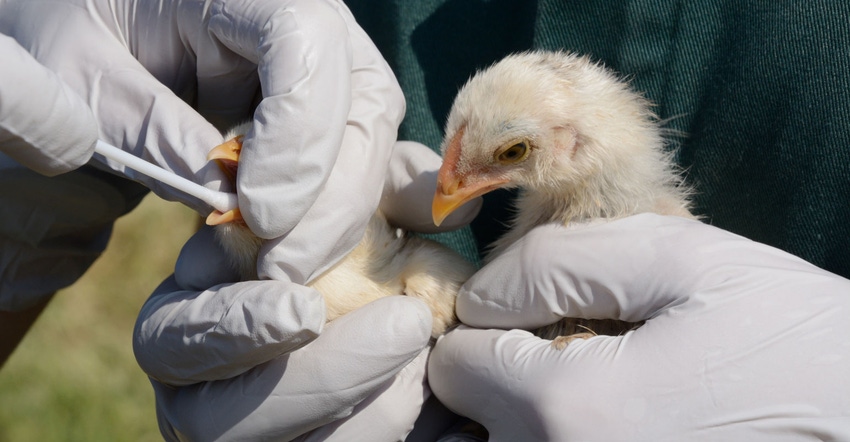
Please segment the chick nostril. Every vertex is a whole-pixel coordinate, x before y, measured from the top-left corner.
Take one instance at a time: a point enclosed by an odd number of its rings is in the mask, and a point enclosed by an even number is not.
[[[439,179],[437,185],[440,192],[444,195],[449,196],[454,194],[458,189],[458,188],[462,186],[462,180],[450,180],[444,181]]]

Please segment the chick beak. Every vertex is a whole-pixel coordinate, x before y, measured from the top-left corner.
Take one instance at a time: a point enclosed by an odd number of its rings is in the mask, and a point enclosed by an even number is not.
[[[450,174],[445,173],[442,167],[438,175],[437,188],[432,203],[432,215],[433,221],[436,226],[440,226],[445,219],[450,214],[466,201],[461,194],[457,192],[461,184],[460,180],[454,176],[446,177]]]
[[[215,147],[208,154],[207,161],[215,161],[227,178],[233,183],[235,183],[238,164],[242,146],[243,136],[238,136]]]
[[[503,186],[509,180],[480,176],[472,183],[467,183],[444,164],[439,171],[436,191],[432,203],[432,216],[434,224],[438,227],[453,212],[462,205],[471,200]]]
[[[464,134],[467,126],[463,124],[448,142],[444,155],[443,163],[438,174],[437,187],[432,204],[432,217],[434,224],[438,227],[453,212],[463,204],[477,197],[503,186],[508,180],[489,176],[480,170],[476,170],[458,173],[458,165],[461,161]]]
[[[243,136],[238,136],[213,148],[208,154],[207,158],[210,162],[214,160],[235,189],[239,159],[242,146]],[[236,208],[223,213],[215,209],[206,219],[206,225],[217,225],[232,222],[245,223],[238,208]]]

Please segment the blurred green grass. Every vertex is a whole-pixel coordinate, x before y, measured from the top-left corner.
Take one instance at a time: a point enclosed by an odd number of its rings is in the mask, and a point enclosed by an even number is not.
[[[0,441],[161,441],[155,418],[153,393],[147,378],[138,367],[133,356],[131,338],[136,316],[142,304],[157,285],[171,272],[180,248],[196,228],[199,219],[196,213],[181,205],[164,201],[151,194],[134,211],[117,222],[108,248],[85,276],[72,286],[58,293],[0,372]]]

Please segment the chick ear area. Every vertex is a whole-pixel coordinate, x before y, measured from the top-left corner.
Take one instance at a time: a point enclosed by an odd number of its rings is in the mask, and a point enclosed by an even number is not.
[[[565,152],[571,159],[575,154],[579,146],[578,139],[578,132],[573,126],[557,126],[552,129],[553,140],[553,144],[556,149],[561,152]]]

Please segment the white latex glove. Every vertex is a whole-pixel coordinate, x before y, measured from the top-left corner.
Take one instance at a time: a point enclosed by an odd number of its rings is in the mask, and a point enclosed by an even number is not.
[[[156,1],[120,0],[0,0],[0,31],[13,37],[42,64],[55,72],[88,102],[99,124],[100,137],[110,143],[211,188],[225,187],[220,170],[206,161],[206,153],[223,139],[210,120],[224,129],[253,117],[253,130],[245,137],[238,184],[240,211],[251,229],[262,238],[277,238],[278,248],[262,261],[261,276],[303,283],[324,270],[353,248],[379,202],[386,164],[404,111],[404,98],[391,70],[341,0],[171,0]],[[116,164],[108,163],[112,168],[142,182],[164,198],[181,200],[206,215],[210,209],[205,204]]]
[[[850,440],[850,282],[786,253],[695,221],[645,214],[607,223],[567,228],[550,225],[537,228],[470,279],[459,297],[458,312],[461,321],[478,328],[463,327],[444,336],[435,346],[429,365],[429,379],[432,390],[446,406],[487,426],[493,441],[575,440],[590,441]],[[524,331],[488,329],[535,328],[564,316],[648,321],[641,328],[618,337],[601,336],[571,342],[563,352]]]
[[[301,435],[301,440],[400,440],[410,431],[428,394],[425,384],[425,368],[432,315],[425,304],[416,299],[399,296],[381,299],[325,325],[324,303],[320,295],[312,289],[290,282],[268,281],[237,282],[209,228],[204,228],[187,243],[180,255],[174,276],[165,281],[144,305],[134,332],[134,348],[139,365],[151,376],[157,398],[158,415],[163,436],[172,440],[246,440],[259,439],[286,440]],[[388,214],[397,211],[406,216],[387,216],[395,222],[409,221],[414,227],[425,221],[415,217],[417,213],[430,220],[430,197],[436,184],[436,172],[442,160],[422,144],[399,142],[392,158],[383,198]],[[450,221],[448,228],[455,228],[475,217],[479,204],[471,204]],[[412,194],[415,198],[403,201],[399,200]]]
[[[0,92],[0,150],[23,165],[41,174],[52,176],[72,170],[86,163],[92,155],[97,138],[97,126],[91,111],[82,99],[77,95],[55,74],[40,64],[11,38],[0,34]]]

